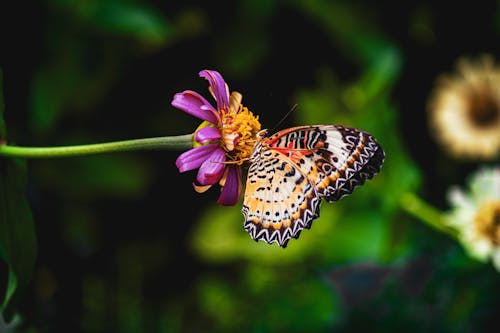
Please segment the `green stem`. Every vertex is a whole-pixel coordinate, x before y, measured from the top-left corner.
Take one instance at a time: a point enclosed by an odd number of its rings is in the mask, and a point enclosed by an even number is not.
[[[183,150],[192,148],[192,134],[185,135],[162,137],[128,140],[94,144],[79,145],[71,146],[49,147],[28,147],[20,146],[0,145],[0,155],[13,157],[34,158],[45,158],[70,157],[90,155],[114,152],[149,150]]]
[[[400,200],[400,204],[403,209],[408,213],[417,218],[431,227],[437,230],[447,234],[456,239],[457,238],[457,234],[456,230],[446,225],[444,213],[443,213],[430,205],[418,197],[413,193],[408,192],[403,194]]]

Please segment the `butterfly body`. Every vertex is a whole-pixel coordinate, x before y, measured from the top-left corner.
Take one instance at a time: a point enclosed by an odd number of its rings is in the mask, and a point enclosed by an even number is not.
[[[383,162],[384,154],[383,150],[369,133],[357,129],[336,125],[297,126],[283,130],[269,137],[264,137],[263,132],[259,134],[250,159],[242,212],[245,218],[244,227],[254,240],[262,240],[268,243],[276,243],[285,248],[290,238],[298,238],[304,228],[310,228],[313,220],[319,217],[319,209],[322,198],[331,203],[351,193],[355,188],[374,176],[379,170]]]

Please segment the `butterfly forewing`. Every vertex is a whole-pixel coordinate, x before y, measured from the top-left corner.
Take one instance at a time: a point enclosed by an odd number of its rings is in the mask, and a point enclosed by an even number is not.
[[[263,240],[269,243],[276,242],[284,248],[291,237],[297,238],[303,228],[309,228],[313,220],[319,216],[319,207],[322,197],[331,202],[351,193],[355,188],[374,176],[379,170],[383,162],[384,154],[382,149],[369,133],[357,129],[336,125],[320,125],[316,126],[303,126],[286,129],[256,143],[251,159],[245,193],[243,208],[245,219],[245,228],[255,240]]]

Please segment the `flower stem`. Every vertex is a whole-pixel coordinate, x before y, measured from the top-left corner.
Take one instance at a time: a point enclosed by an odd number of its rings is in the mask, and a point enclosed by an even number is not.
[[[0,156],[5,156],[29,158],[48,158],[71,157],[100,154],[104,153],[130,151],[151,150],[183,150],[192,148],[192,133],[185,135],[149,138],[128,140],[94,144],[79,145],[71,146],[49,147],[28,147],[20,146],[0,145]]]
[[[421,199],[413,193],[406,192],[402,195],[400,199],[400,204],[403,209],[408,213],[417,218],[431,227],[437,230],[447,234],[452,237],[456,239],[458,235],[457,234],[456,230],[446,225],[444,213],[443,213],[430,205]]]

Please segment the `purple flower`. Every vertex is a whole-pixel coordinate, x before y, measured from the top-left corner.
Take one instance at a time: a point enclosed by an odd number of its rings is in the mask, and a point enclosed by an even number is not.
[[[215,108],[206,99],[196,92],[189,90],[176,94],[171,102],[173,106],[204,121],[195,132],[193,148],[180,155],[175,162],[180,172],[198,169],[196,179],[198,184],[192,183],[197,192],[204,192],[217,183],[222,187],[221,193],[217,202],[223,205],[234,205],[239,199],[242,187],[241,164],[249,158],[255,141],[255,135],[260,129],[260,124],[255,116],[245,107],[241,105],[242,95],[236,92],[230,93],[227,85],[222,77],[218,72],[210,70],[203,70],[198,74],[209,81],[209,90],[217,103]]]

